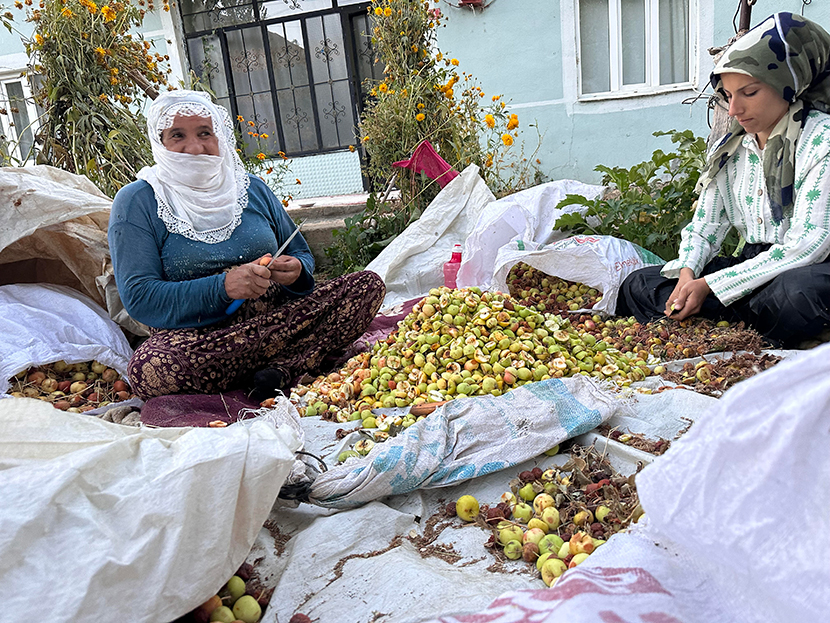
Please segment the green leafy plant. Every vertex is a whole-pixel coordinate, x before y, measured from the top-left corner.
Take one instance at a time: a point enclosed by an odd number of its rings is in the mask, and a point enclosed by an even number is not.
[[[143,23],[145,9],[126,1],[106,0],[99,5],[93,0],[66,0],[40,3],[38,8],[30,8],[31,0],[14,2],[34,27],[31,37],[23,38],[32,73],[41,79],[34,98],[44,111],[36,138],[39,145],[38,163],[51,165],[88,177],[105,193],[112,196],[124,185],[134,180],[139,169],[153,162],[143,117],[136,111],[135,103],[145,98],[145,89],[158,90],[167,85],[165,64],[168,58],[151,51],[152,44],[132,32]],[[146,0],[146,10],[154,10],[152,0]],[[164,10],[169,11],[169,0],[162,0]]]
[[[415,204],[403,205],[400,201],[384,202],[373,193],[368,197],[366,208],[358,214],[345,218],[345,228],[333,230],[334,243],[325,249],[325,253],[332,263],[326,272],[336,276],[361,270],[378,255],[410,224],[419,218],[421,213]]]
[[[676,151],[668,153],[658,150],[653,153],[651,159],[628,168],[599,165],[594,169],[603,173],[602,184],[610,187],[605,193],[592,200],[580,195],[569,195],[556,206],[560,208],[575,205],[587,206],[583,214],[574,212],[562,215],[553,227],[576,234],[591,234],[615,236],[637,244],[666,260],[677,257],[682,229],[690,222],[697,197],[695,187],[706,158],[706,144],[704,138],[696,137],[690,130],[655,132],[654,136],[669,136],[677,146]],[[732,232],[722,247],[722,253],[732,253],[738,242],[736,235]]]

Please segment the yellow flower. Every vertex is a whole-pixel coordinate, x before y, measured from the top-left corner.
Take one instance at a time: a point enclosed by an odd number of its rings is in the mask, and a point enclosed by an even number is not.
[[[370,141],[370,137],[367,135],[368,136],[364,136],[362,140],[364,141],[362,142],[368,142]]]
[[[38,45],[42,45],[44,41],[44,38],[38,33],[36,33],[34,39],[35,37],[35,41]]]
[[[500,99],[500,95],[495,95],[491,98],[493,102],[495,102]]]
[[[356,150],[355,146],[353,145],[349,145],[349,151],[351,152],[355,152]]]
[[[377,90],[373,88],[373,89],[370,90],[370,95],[374,97],[375,96],[377,95]]]
[[[417,113],[415,117],[418,122],[420,122],[424,120],[425,119],[425,115],[422,113]]]
[[[421,103],[418,103],[417,106],[418,109],[423,109],[425,108],[425,104]]]
[[[504,101],[500,102],[500,104],[501,108],[505,108],[506,105]]]
[[[389,87],[385,84],[387,83],[382,83],[378,86],[378,90],[383,93],[387,92],[388,88]]]
[[[495,119],[492,114],[486,114],[485,117],[485,122],[488,127],[492,129],[495,125]]]
[[[513,137],[509,134],[506,133],[502,135],[501,139],[504,145],[508,147],[512,145],[514,141]]]
[[[375,15],[379,16],[383,15],[383,9],[379,7],[376,7],[374,10]]]
[[[263,133],[259,136],[264,139],[268,139],[269,137],[269,135],[265,133]]]
[[[74,17],[74,13],[68,7],[64,7],[61,11],[61,15],[66,18],[70,18]]]
[[[266,156],[264,153],[261,152],[257,154],[256,153],[256,158],[258,158],[259,160],[263,160],[267,157]]]
[[[518,127],[519,123],[518,119],[516,115],[511,115],[507,125],[507,130],[509,131],[514,129]]]
[[[237,121],[240,122],[244,122],[244,117],[240,115],[237,115]]]
[[[107,50],[102,47],[98,46],[100,47],[95,48],[95,52],[98,54],[102,56],[104,56],[107,54]]]
[[[115,20],[116,16],[116,12],[107,5],[106,5],[101,8],[101,13],[104,18],[105,22],[109,22]]]
[[[389,17],[392,15],[392,10],[390,7],[386,7],[383,11],[384,16]]]
[[[485,167],[489,167],[493,165],[493,155],[488,153],[484,164]]]
[[[285,160],[286,158],[286,154],[282,151],[278,151],[278,156]]]
[[[289,203],[287,199],[283,199],[282,201],[282,205],[285,207],[288,207]]]
[[[103,102],[103,101],[107,101],[108,97],[106,94],[103,93],[98,96],[98,98],[99,100]]]
[[[419,48],[418,47],[416,44],[413,44],[411,47],[412,52],[417,53]]]
[[[254,127],[255,125],[256,124],[252,121],[249,121],[247,122],[250,127]]]
[[[443,59],[443,55],[440,51],[436,56],[436,61],[439,62]]]
[[[14,3],[15,8],[20,9],[24,8],[23,7],[23,3],[19,0],[16,0]]]
[[[454,58],[450,61],[453,66],[458,66],[459,64],[459,60]]]

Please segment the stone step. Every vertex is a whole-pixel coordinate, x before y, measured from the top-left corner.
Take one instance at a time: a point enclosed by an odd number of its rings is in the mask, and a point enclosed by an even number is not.
[[[325,254],[325,249],[333,244],[332,230],[336,228],[341,229],[345,228],[345,218],[355,215],[365,209],[367,194],[333,197],[324,197],[312,199],[301,199],[290,202],[286,210],[291,218],[296,222],[303,222],[302,233],[313,253],[317,266],[322,267],[332,263]]]

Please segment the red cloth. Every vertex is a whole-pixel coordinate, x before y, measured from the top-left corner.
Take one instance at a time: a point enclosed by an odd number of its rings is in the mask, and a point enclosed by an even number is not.
[[[415,149],[410,159],[394,162],[392,166],[409,169],[416,173],[422,173],[431,179],[436,180],[442,188],[459,175],[435,150],[429,141],[424,140]]]
[[[164,427],[180,427],[184,426],[205,427],[212,421],[220,420],[229,424],[237,421],[240,417],[241,409],[257,409],[260,405],[246,396],[245,392],[240,389],[219,394],[178,394],[155,397],[147,401],[141,409],[141,420],[143,424]]]

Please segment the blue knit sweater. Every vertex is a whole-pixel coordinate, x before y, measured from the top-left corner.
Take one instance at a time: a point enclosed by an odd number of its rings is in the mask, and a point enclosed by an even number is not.
[[[279,246],[293,232],[295,225],[267,185],[258,178],[251,176],[248,204],[242,213],[241,221],[228,240],[215,245],[194,241],[177,234],[171,234],[157,214],[157,203],[153,189],[147,182],[140,180],[123,187],[113,201],[108,230],[108,238],[118,290],[125,308],[131,317],[152,327],[165,329],[208,326],[226,318],[225,310],[232,301],[225,291],[223,269],[253,261],[267,253],[275,253]],[[297,235],[283,253],[298,258],[303,266],[301,275],[291,287],[282,286],[292,295],[298,297],[311,293],[313,286],[314,259],[302,235]]]

